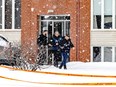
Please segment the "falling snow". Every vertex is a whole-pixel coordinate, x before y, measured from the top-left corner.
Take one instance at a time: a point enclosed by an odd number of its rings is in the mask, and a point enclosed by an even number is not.
[[[33,12],[35,8],[31,8],[32,13]]]

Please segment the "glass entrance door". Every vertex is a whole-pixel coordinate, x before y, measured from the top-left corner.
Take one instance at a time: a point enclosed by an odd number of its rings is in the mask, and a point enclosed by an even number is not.
[[[59,31],[59,32],[61,36],[65,36],[67,34],[71,35],[70,34],[70,16],[66,15],[42,15],[41,17],[40,15],[40,20],[41,20],[40,24],[40,28],[39,31],[40,29],[39,34],[41,34],[44,30],[48,30],[48,41],[51,39],[55,31]],[[46,57],[49,62],[49,59],[53,59],[52,58],[52,56],[49,58],[49,55],[51,55],[51,52],[48,50]]]
[[[64,22],[60,21],[58,22],[54,22],[54,32],[57,31],[59,32],[62,37],[64,34]]]

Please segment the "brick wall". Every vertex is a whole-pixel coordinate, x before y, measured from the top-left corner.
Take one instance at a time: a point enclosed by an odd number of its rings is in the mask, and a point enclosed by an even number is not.
[[[80,0],[80,3],[78,3],[79,7],[77,8],[79,9],[77,13],[78,17],[77,19],[78,21],[77,28],[78,26],[77,31],[78,29],[77,38],[78,36],[77,41],[78,44],[77,45],[77,50],[78,48],[77,53],[79,54],[77,54],[79,62],[80,61],[86,61],[84,62],[89,61],[90,61],[90,2],[91,4],[90,0]]]

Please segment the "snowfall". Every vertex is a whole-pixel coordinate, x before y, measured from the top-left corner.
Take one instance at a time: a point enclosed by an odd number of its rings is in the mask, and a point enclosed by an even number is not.
[[[44,69],[39,69],[36,71],[32,71],[18,70],[8,66],[0,66],[0,87],[116,87],[116,63],[102,62],[94,62],[96,63],[90,62],[85,62],[87,63],[81,62],[71,62],[67,63],[67,70],[61,69],[59,69],[53,66],[50,66]]]

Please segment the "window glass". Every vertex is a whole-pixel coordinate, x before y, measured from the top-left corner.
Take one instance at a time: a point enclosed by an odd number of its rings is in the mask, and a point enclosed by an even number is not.
[[[0,0],[0,29],[2,29],[2,0]]]
[[[15,0],[15,29],[20,29],[21,27],[21,0]]]
[[[41,22],[41,34],[44,30],[48,30],[47,27],[47,23],[48,22],[45,21]]]
[[[112,47],[104,47],[104,62],[112,62]]]
[[[54,32],[57,31],[61,34],[59,35],[62,35],[63,37],[64,33],[64,22],[54,22]]]
[[[96,29],[101,29],[101,0],[93,0],[93,28]]]
[[[93,62],[101,62],[101,47],[93,47]]]
[[[5,0],[5,29],[11,29],[12,27],[12,0]]]
[[[70,35],[70,21],[66,21],[66,34]]]
[[[53,33],[52,32],[53,26],[52,25],[52,21],[49,21],[48,24],[48,40],[51,40]],[[47,27],[47,26],[46,25],[46,27]]]
[[[41,16],[41,20],[70,20],[70,16],[51,16],[47,15],[45,16]]]
[[[112,27],[112,0],[104,0],[104,28],[107,29],[111,29]]]

